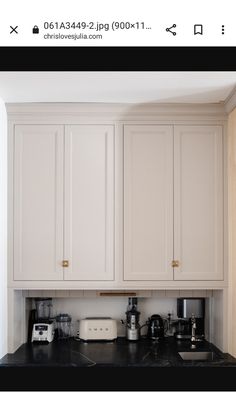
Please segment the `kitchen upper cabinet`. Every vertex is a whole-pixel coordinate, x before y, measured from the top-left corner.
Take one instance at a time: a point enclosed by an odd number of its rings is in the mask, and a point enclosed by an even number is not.
[[[177,126],[174,131],[174,259],[179,262],[179,266],[174,269],[174,279],[190,281],[213,280],[223,280],[223,151],[222,126]]]
[[[21,281],[60,281],[64,280],[83,281],[114,281],[114,275],[114,127],[110,125],[80,125],[66,126],[40,125],[16,125],[14,139],[14,264],[14,280]]]
[[[69,267],[64,269],[65,280],[85,281],[114,280],[114,127],[110,125],[73,125],[66,127],[65,136],[65,232],[64,252],[65,258],[69,263]]]
[[[118,106],[113,107],[102,105],[42,105],[13,106],[9,116],[9,180],[8,257],[9,287],[27,289],[67,289],[120,290],[124,291],[135,290],[199,288],[212,289],[227,285],[224,266],[227,255],[224,251],[227,231],[224,232],[224,136],[225,116],[214,107],[194,106],[189,110],[178,105],[168,114],[169,107],[142,106],[136,110]]]
[[[61,264],[63,257],[63,136],[63,126],[47,125],[16,125],[14,139],[14,264],[14,280],[32,281],[63,280],[63,270]]]
[[[173,127],[161,125],[127,125],[124,129],[124,281],[144,281],[173,280],[173,269],[171,265],[173,257]]]
[[[184,126],[126,125],[124,131],[124,281],[136,281],[136,284],[151,285],[158,281],[211,281],[223,280],[223,138],[221,126]]]

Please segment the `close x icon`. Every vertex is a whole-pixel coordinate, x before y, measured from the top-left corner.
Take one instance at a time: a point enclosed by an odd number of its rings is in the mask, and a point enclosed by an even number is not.
[[[11,28],[10,33],[10,34],[14,33],[18,34],[17,27],[18,29],[18,26],[12,27],[14,26],[10,26],[10,30]]]

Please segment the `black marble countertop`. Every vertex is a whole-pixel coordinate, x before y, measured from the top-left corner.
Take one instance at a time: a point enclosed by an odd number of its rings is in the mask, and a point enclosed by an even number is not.
[[[50,343],[28,343],[21,345],[19,349],[14,353],[5,355],[0,361],[0,367],[91,367],[178,367],[224,367],[231,366],[236,367],[236,359],[229,354],[225,354],[220,351],[213,345],[207,341],[197,342],[196,349],[191,349],[191,345],[190,341],[181,341],[171,337],[167,337],[160,341],[153,341],[149,339],[142,338],[137,342],[129,341],[124,338],[119,338],[111,342],[92,341],[88,342],[78,341],[73,338],[66,340],[56,340]],[[214,359],[210,361],[184,361],[177,352],[183,352],[186,351],[214,351]]]
[[[236,359],[228,354],[224,354],[208,341],[198,342],[196,349],[191,349],[191,341],[178,341],[172,337],[167,337],[162,341],[154,341],[143,338],[136,342],[131,342],[122,337],[110,342],[93,341],[89,342],[77,341],[73,338],[64,341],[55,340],[49,344],[29,343],[21,345],[15,353],[5,355],[0,361],[0,390],[9,391],[141,391],[210,391],[236,391]],[[183,361],[178,352],[192,351],[214,351],[214,357],[213,361]]]

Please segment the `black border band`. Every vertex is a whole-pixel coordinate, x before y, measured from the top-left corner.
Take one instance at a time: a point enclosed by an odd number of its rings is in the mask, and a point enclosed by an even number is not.
[[[173,71],[232,71],[236,70],[236,47],[128,47],[24,47],[17,47],[0,47],[0,71]]]

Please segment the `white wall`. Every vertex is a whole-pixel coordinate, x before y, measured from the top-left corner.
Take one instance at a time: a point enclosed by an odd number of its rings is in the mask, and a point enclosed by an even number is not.
[[[7,353],[7,116],[5,107],[4,103],[0,97],[0,358]]]

